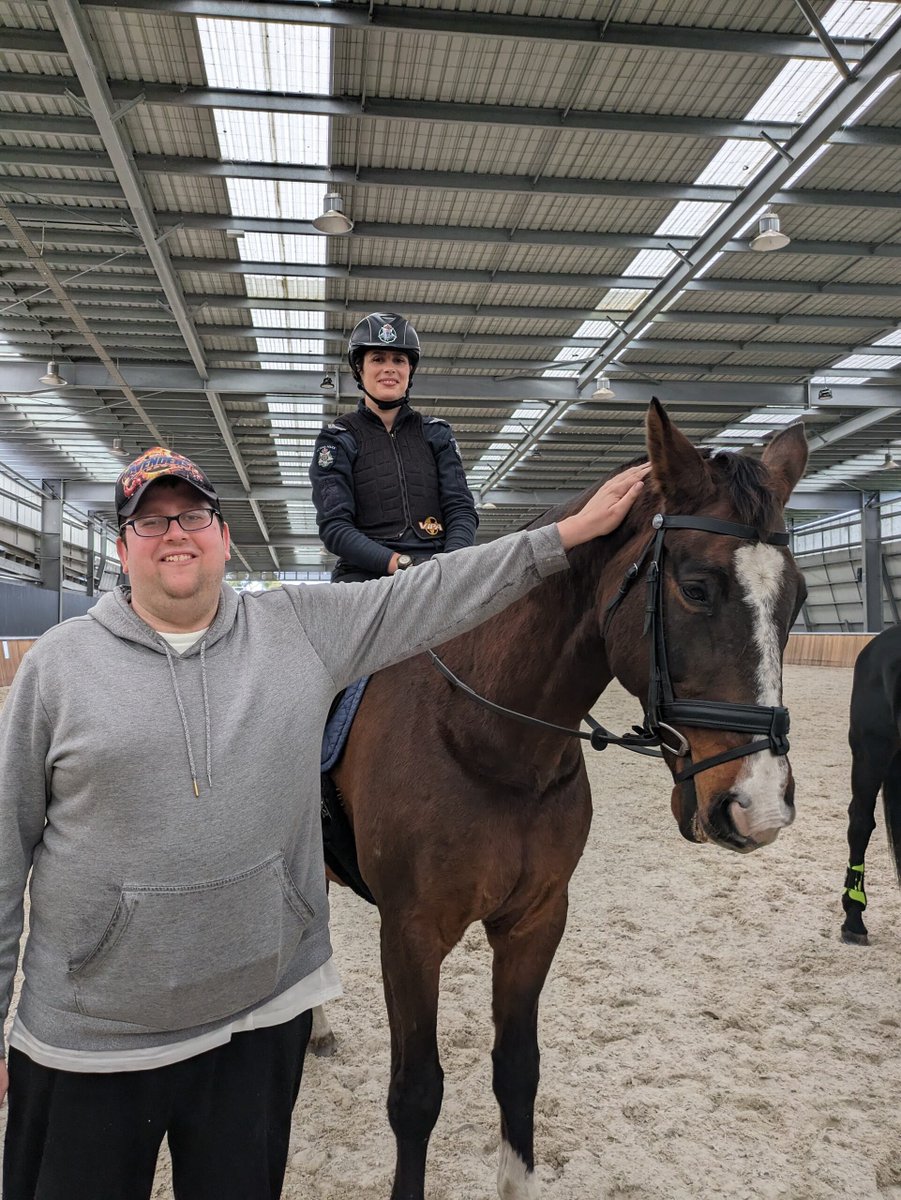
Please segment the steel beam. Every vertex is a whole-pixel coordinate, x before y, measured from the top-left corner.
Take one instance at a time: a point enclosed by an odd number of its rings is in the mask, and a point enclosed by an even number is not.
[[[216,368],[211,372],[208,385],[191,365],[147,364],[124,364],[123,371],[131,386],[138,391],[195,394],[209,386],[219,393],[237,393],[258,397],[269,395],[306,396],[323,399],[319,386],[323,372]],[[416,376],[415,391],[417,406],[432,400],[443,401],[490,400],[507,401],[514,406],[531,400],[570,406],[587,398],[579,394],[575,378],[498,379],[488,375],[467,376],[423,371]],[[656,392],[663,401],[687,407],[746,407],[749,411],[764,404],[803,408],[809,403],[807,384],[774,384],[770,386],[736,383],[664,382]],[[34,390],[35,368],[46,363],[0,360],[0,394],[14,395]],[[71,388],[108,389],[114,386],[106,370],[97,363],[83,362],[66,366]],[[888,396],[901,394],[886,388],[835,388],[829,404],[849,404],[841,396],[857,396],[870,407],[894,402]],[[617,381],[616,407],[646,406],[655,387],[647,383]],[[339,395],[354,396],[354,380],[343,370],[339,377]],[[609,411],[610,404],[599,406]]]
[[[332,169],[313,165],[226,161],[206,157],[136,154],[135,163],[141,172],[224,178],[243,178],[362,187],[481,191],[515,194],[729,203],[740,197],[741,189],[736,187],[644,180],[582,178],[400,169],[335,165]],[[894,208],[898,202],[894,191],[841,190],[798,187],[776,192],[771,202],[782,205]],[[82,118],[62,118],[47,114],[21,114],[17,112],[0,112],[0,131],[47,134],[74,134],[84,137],[100,137],[92,122]],[[0,150],[0,161],[33,165],[105,169],[95,152],[17,146]],[[27,179],[19,185],[61,184],[59,180]],[[92,181],[72,181],[64,186],[112,187]],[[184,218],[203,219],[196,214],[182,214]],[[11,188],[17,181],[11,178],[4,185]],[[84,195],[100,195],[87,190]]]
[[[732,310],[698,310],[670,309],[654,317],[654,323],[741,326],[823,327],[856,330],[877,334],[899,326],[899,320],[882,315],[873,316],[760,312],[739,312]],[[562,307],[446,304],[427,301],[406,300],[404,307],[408,313],[449,318],[463,316],[487,319],[521,320],[532,325],[537,320],[557,321],[568,326],[575,322],[604,319],[609,316],[623,322],[629,315],[628,310]],[[241,294],[187,294],[186,301],[195,315],[209,308],[232,310],[317,311],[345,317],[343,335],[338,329],[316,330],[316,336],[328,338],[345,335],[354,322],[348,313],[372,311],[370,299],[328,300],[305,300],[263,299]],[[149,292],[137,292],[124,290],[79,295],[79,307],[86,319],[110,320],[111,309],[103,305],[117,304],[116,317],[124,320],[171,323],[172,318],[159,299]],[[38,299],[28,305],[42,321],[61,316],[55,301]]]
[[[536,509],[541,511],[568,501],[583,489],[552,487],[527,490],[498,487],[480,493],[480,502],[498,507]],[[249,494],[234,484],[213,481],[222,501],[250,500],[258,504],[295,504],[312,502],[312,491],[309,486],[252,484]],[[857,507],[859,492],[838,490],[802,492],[798,490],[787,507],[796,511],[848,512]],[[69,480],[66,484],[66,503],[84,509],[109,507],[111,502],[109,485]]]
[[[5,26],[2,32],[2,51],[8,53],[21,53],[58,56],[66,56],[66,50],[62,40],[56,32],[51,30],[20,28]]]
[[[585,386],[592,377],[616,357],[643,329],[649,321],[689,284],[696,282],[729,240],[771,197],[776,190],[816,156],[837,128],[877,91],[901,63],[901,21],[898,21],[861,63],[853,77],[839,84],[804,124],[747,186],[742,197],[698,240],[687,259],[678,264],[625,324],[623,330],[612,337],[604,351],[580,374],[580,385]]]
[[[815,317],[749,312],[689,312],[670,310],[655,319],[661,324],[696,325],[746,325],[753,329],[770,329],[779,324],[784,329],[793,326],[833,328],[876,332],[892,328],[896,324],[889,319],[874,317]],[[430,330],[421,337],[426,346],[528,346],[543,347],[566,346],[584,349],[603,346],[607,337],[570,337],[565,334],[491,334],[475,329],[452,333]],[[197,332],[204,337],[290,337],[315,338],[327,342],[346,341],[347,330],[314,328],[304,325],[197,325]],[[767,346],[781,349],[811,347],[817,350],[832,350],[836,343],[790,342],[766,342]],[[661,339],[661,345],[683,349],[696,343],[671,337],[666,341]],[[134,331],[134,325],[109,325],[114,334],[129,334]],[[887,347],[872,347],[871,354],[886,354]],[[53,320],[43,319],[48,329],[56,329]],[[733,342],[734,349],[744,348],[745,342]],[[846,348],[844,342],[834,353]]]
[[[63,482],[59,479],[43,479],[41,485],[40,571],[42,587],[57,594],[57,624],[63,620],[63,589],[64,575],[63,552]]]
[[[640,112],[604,112],[570,109],[565,112],[552,108],[391,99],[358,95],[336,96],[220,88],[116,80],[109,83],[111,98],[120,103],[138,102],[171,107],[230,109],[373,120],[379,119],[562,130],[576,129],[604,133],[644,134],[713,139],[760,140],[762,123],[769,137],[781,143],[791,141],[803,126],[785,122],[759,122],[681,115],[659,115]],[[4,89],[11,95],[54,96],[79,95],[79,85],[74,77],[30,74],[4,75]],[[877,126],[851,126],[845,130],[838,121],[826,140],[838,144],[901,145],[901,128]],[[51,8],[62,0],[46,0]]]
[[[897,68],[901,58],[901,22],[897,22],[860,64],[853,77],[840,83],[800,128],[757,174],[744,190],[741,199],[732,204],[705,234],[699,238],[689,255],[682,259],[608,342],[603,351],[581,370],[578,380],[580,390],[587,389],[593,377],[617,359],[646,328],[650,321],[682,292],[695,286],[728,283],[701,278],[728,241],[741,231],[774,193],[814,158],[837,130],[878,90]],[[487,485],[497,483],[530,453],[559,417],[549,412],[489,476]]]
[[[21,250],[22,254],[55,297],[72,323],[85,338],[86,342],[97,355],[110,380],[120,389],[140,419],[155,438],[160,439],[159,431],[104,346],[94,334],[70,298],[63,285],[20,224],[5,205],[0,202],[0,219],[7,227]]]
[[[355,264],[349,267],[340,264],[213,259],[178,256],[170,259],[174,270],[231,275],[263,275],[277,277],[352,280],[356,279],[399,280],[505,286],[570,287],[580,289],[615,289],[665,292],[667,299],[673,292],[670,281],[679,268],[663,281],[657,276],[632,276],[569,272],[529,271],[491,271],[486,269],[428,268]],[[722,279],[686,278],[679,291],[732,292],[803,295],[857,295],[869,297],[901,297],[901,284],[845,283],[819,283],[811,281],[731,278]],[[72,253],[50,247],[45,250],[45,260],[63,269],[101,269],[109,263],[109,254]],[[118,256],[115,265],[121,270],[126,268],[151,270],[151,262],[138,254]],[[26,258],[19,250],[0,246],[0,262],[18,263]],[[117,274],[104,277],[104,284],[134,286],[135,277]],[[3,273],[7,282],[23,282],[23,278],[14,269]],[[637,312],[652,312],[650,298]],[[652,318],[653,314],[644,318],[643,325]],[[639,324],[633,315],[632,326]],[[595,311],[596,320],[603,315]],[[299,301],[292,306],[303,307]]]
[[[851,70],[841,51],[829,33],[809,0],[795,0],[797,5],[807,19],[819,41],[842,75],[850,78]]]
[[[415,386],[416,404],[421,407],[430,403],[500,402],[516,406],[522,403],[539,402],[555,406],[560,417],[577,402],[586,411],[606,411],[645,407],[654,393],[666,404],[690,410],[712,408],[719,411],[732,408],[753,410],[764,405],[798,409],[800,414],[811,407],[809,383],[759,383],[659,381],[655,383],[617,379],[615,403],[589,404],[574,378],[497,378],[490,375],[458,375],[424,371],[417,375]],[[175,366],[157,363],[123,364],[121,370],[135,392],[190,394],[205,392],[207,385],[220,394],[236,394],[262,400],[269,396],[303,396],[323,400],[319,386],[323,372],[216,368],[210,372],[209,382],[202,380],[192,365]],[[817,409],[901,407],[901,385],[884,384],[875,386],[833,385],[828,396],[816,399]],[[34,390],[35,368],[46,366],[42,361],[0,361],[0,393],[12,396]],[[116,386],[104,368],[97,363],[81,362],[66,365],[70,397],[76,389],[109,389]],[[340,395],[353,396],[355,387],[349,373],[340,372]]]
[[[690,360],[670,362],[653,360],[630,360],[616,363],[609,371],[610,376],[618,383],[621,378],[638,375],[656,383],[669,376],[736,377],[789,382],[798,377],[809,378],[821,371],[820,361],[774,366],[740,363]],[[232,362],[261,363],[274,362],[334,367],[343,364],[344,354],[297,353],[277,350],[231,350],[208,351],[208,365],[225,365]],[[506,358],[478,358],[464,361],[466,366],[492,372],[523,371],[528,379],[539,376],[556,364],[561,371],[577,369],[579,361],[542,362],[538,360]],[[901,383],[901,370],[878,368],[854,368],[828,367],[830,375],[857,378],[863,375],[872,380]],[[429,365],[439,369],[443,366],[453,367],[458,356],[433,356]],[[768,351],[772,344],[762,343],[756,346],[746,346],[745,350]],[[684,352],[690,348],[690,343],[677,343],[676,348]],[[131,360],[137,364],[140,356],[132,355]]]
[[[152,205],[134,161],[134,149],[117,117],[110,89],[89,29],[87,18],[77,0],[48,0],[49,7],[79,81],[80,87],[97,126],[145,248],[198,375],[205,381],[208,375],[203,347],[197,335],[166,247],[155,224]],[[229,432],[224,410],[213,387],[204,389],[236,470],[247,487],[249,482],[240,454]],[[253,509],[264,541],[269,534],[258,509]],[[275,551],[270,551],[275,567],[279,566]]]
[[[637,339],[630,349],[659,351],[737,352],[762,349],[769,351],[807,353],[824,356],[854,353],[881,356],[891,353],[891,347],[850,343],[801,342],[710,339],[669,339],[662,337]],[[476,331],[463,332],[430,331],[422,334],[421,339],[425,347],[451,345],[465,348],[474,345],[501,346],[523,346],[548,349],[563,347],[587,350],[602,346],[607,339],[603,336],[588,337],[518,334],[495,334]],[[253,325],[197,325],[198,334],[205,337],[270,338],[288,338],[343,343],[347,335],[344,330],[306,327],[288,327]],[[133,336],[135,326],[108,325],[109,336]],[[761,321],[752,323],[754,328],[771,328],[771,322]],[[871,329],[884,329],[888,323],[884,321],[878,324],[868,323]],[[729,324],[720,318],[716,324]],[[52,323],[46,323],[53,332]]]
[[[878,493],[860,494],[861,550],[863,570],[863,631],[878,633],[883,630],[881,520]]]
[[[405,33],[562,42],[576,46],[628,46],[680,51],[810,59],[824,59],[827,52],[822,45],[809,37],[734,29],[719,29],[566,18],[550,18],[452,9],[400,9],[391,5],[322,4],[320,0],[267,0],[110,0],[89,0],[91,6],[227,19],[309,24],[350,31],[382,30]],[[842,38],[834,41],[846,58],[861,59],[872,43],[865,39]]]
[[[693,237],[614,232],[557,230],[530,228],[477,227],[401,224],[358,221],[346,240],[351,243],[364,239],[485,244],[507,246],[567,246],[617,250],[690,250],[696,241]],[[44,246],[58,249],[78,245],[128,250],[135,247],[136,235],[125,228],[119,230],[99,227],[96,219],[80,224],[68,213],[51,214],[41,205],[20,205],[28,214],[23,224],[41,224]],[[243,233],[271,233],[284,235],[319,236],[312,221],[248,217],[231,214],[198,214],[175,212],[158,212],[155,217],[160,227]],[[901,243],[794,239],[791,244],[791,254],[889,258],[901,258]],[[748,238],[731,239],[723,248],[724,252],[745,253],[750,249]],[[5,154],[0,150],[0,163]]]
[[[815,453],[861,431],[865,430],[882,421],[898,415],[900,409],[896,406],[872,408],[830,429],[822,434],[814,433],[808,434],[808,444],[811,452]],[[901,395],[898,396],[899,402],[901,404]]]

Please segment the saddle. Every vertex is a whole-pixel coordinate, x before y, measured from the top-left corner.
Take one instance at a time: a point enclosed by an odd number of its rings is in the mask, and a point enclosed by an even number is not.
[[[325,863],[335,876],[370,904],[376,903],[360,873],[354,837],[340,791],[330,774],[341,758],[353,720],[362,698],[369,677],[364,677],[351,685],[336,697],[326,723],[323,738],[321,761],[321,811],[323,846]]]

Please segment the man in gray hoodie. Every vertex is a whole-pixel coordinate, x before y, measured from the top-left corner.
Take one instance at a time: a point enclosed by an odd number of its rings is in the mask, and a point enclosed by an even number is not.
[[[547,576],[566,567],[565,550],[615,529],[640,490],[645,467],[625,472],[605,484],[580,513],[553,525],[442,556],[410,572],[355,586],[296,586],[240,597],[223,582],[230,542],[215,490],[203,471],[184,457],[156,446],[126,468],[116,485],[120,557],[131,586],[103,596],[88,615],[65,622],[44,635],[25,657],[0,720],[0,1023],[10,1003],[23,923],[23,894],[31,870],[30,930],[24,953],[24,985],[10,1036],[9,1069],[0,1059],[0,1099],[9,1085],[10,1107],[4,1160],[4,1200],[147,1200],[163,1136],[169,1139],[177,1200],[275,1200],[281,1193],[291,1120],[310,1028],[310,1009],[341,993],[330,946],[320,827],[319,759],[322,728],[333,696],[349,682],[453,637],[501,610]]]

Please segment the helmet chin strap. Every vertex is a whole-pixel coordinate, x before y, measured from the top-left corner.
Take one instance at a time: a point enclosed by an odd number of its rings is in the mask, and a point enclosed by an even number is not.
[[[356,385],[366,398],[370,400],[382,411],[389,411],[398,408],[408,402],[410,391],[409,386],[401,398],[393,401],[386,402],[378,400],[368,392],[366,390],[362,383],[358,381]]]

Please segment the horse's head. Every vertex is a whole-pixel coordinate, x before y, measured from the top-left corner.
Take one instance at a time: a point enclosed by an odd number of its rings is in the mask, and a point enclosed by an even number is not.
[[[760,460],[736,454],[700,452],[691,445],[654,400],[647,416],[647,445],[652,468],[650,483],[630,514],[600,599],[605,614],[628,567],[648,547],[634,584],[606,621],[606,657],[613,672],[659,721],[665,743],[682,751],[665,756],[675,779],[671,806],[684,836],[693,841],[709,841],[747,852],[773,840],[794,818],[792,773],[776,726],[787,717],[781,709],[781,657],[790,629],[805,594],[803,579],[786,547],[765,540],[784,529],[783,508],[806,465],[807,445],[799,424],[770,440]],[[654,546],[653,518],[658,513],[697,520],[704,528],[666,527]],[[648,584],[659,554],[659,594]],[[740,753],[756,742],[757,751]]]

